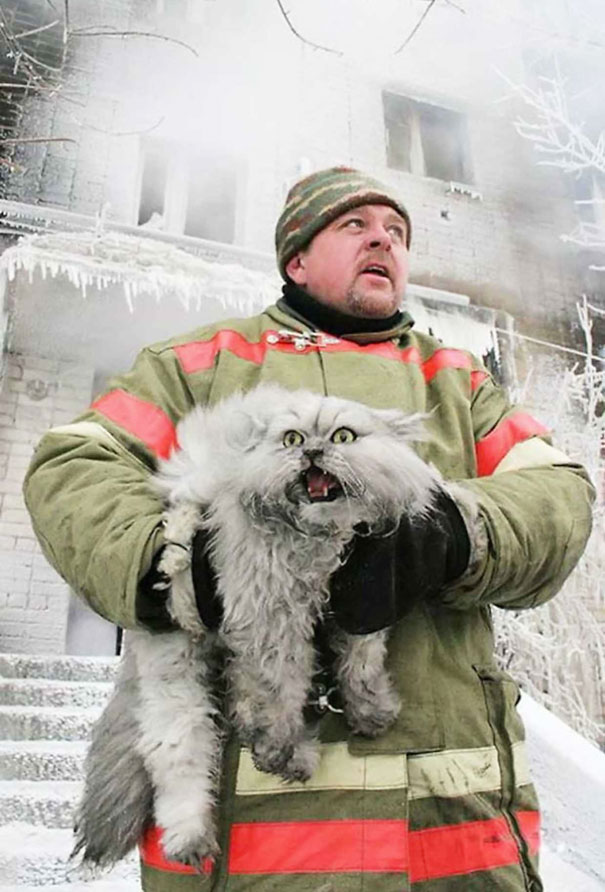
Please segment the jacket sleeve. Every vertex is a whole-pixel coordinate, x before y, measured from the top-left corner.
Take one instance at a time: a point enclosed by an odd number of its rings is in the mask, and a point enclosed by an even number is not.
[[[97,612],[117,624],[130,629],[137,624],[139,581],[145,576],[163,543],[161,499],[154,492],[149,480],[159,457],[167,456],[176,442],[175,427],[178,421],[193,405],[192,395],[173,350],[148,348],[139,355],[132,370],[112,383],[112,387],[72,424],[52,429],[43,436],[35,452],[24,482],[24,497],[37,535],[47,559],[69,584]]]
[[[503,390],[486,374],[473,398],[472,413],[477,459],[477,478],[457,482],[461,499],[459,503],[470,530],[473,549],[469,570],[456,585],[444,593],[444,601],[450,607],[463,609],[487,603],[513,609],[538,606],[555,595],[582,555],[591,531],[592,516],[591,509],[595,491],[584,468],[553,447],[544,427],[518,407],[510,405]]]

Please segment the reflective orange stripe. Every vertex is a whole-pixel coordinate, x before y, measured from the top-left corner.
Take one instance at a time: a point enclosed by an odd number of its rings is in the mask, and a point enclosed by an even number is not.
[[[489,870],[519,863],[520,854],[506,819],[498,818],[409,832],[406,821],[387,820],[359,821],[354,820],[240,823],[232,825],[228,867],[229,874],[333,873],[354,872],[409,873],[411,882]],[[193,874],[194,870],[179,863],[166,860],[162,853],[159,830],[153,828],[146,833],[141,845],[141,857],[147,865],[165,870]],[[517,813],[519,825],[532,853],[538,852],[539,843],[539,813],[530,811]],[[211,869],[209,861],[203,869]]]
[[[187,374],[211,368],[217,354],[222,350],[226,350],[243,359],[259,364],[263,361],[267,348],[266,337],[271,334],[275,336],[276,332],[266,332],[261,341],[256,343],[247,341],[242,335],[235,331],[229,330],[220,330],[214,337],[207,341],[198,341],[173,347],[183,369]]]
[[[518,849],[505,817],[417,831],[410,833],[410,878],[412,882],[417,882],[449,876],[489,870],[519,862]]]
[[[476,443],[477,472],[479,476],[486,476],[491,474],[510,449],[520,442],[533,436],[546,434],[549,430],[532,417],[524,413],[518,412],[502,420],[491,432]]]
[[[244,336],[233,330],[220,330],[209,341],[199,341],[173,347],[183,369],[187,374],[211,368],[218,352],[225,350],[241,358],[256,364],[262,364],[268,351],[276,350],[282,353],[297,355],[305,355],[320,349],[326,352],[357,352],[369,354],[389,359],[420,364],[420,354],[417,348],[409,348],[403,351],[390,342],[382,342],[366,345],[359,345],[350,341],[333,338],[333,343],[319,345],[311,342],[297,348],[292,340],[281,337],[276,330],[267,330],[262,335],[260,341],[248,341]]]
[[[427,360],[423,363],[422,370],[426,381],[430,381],[438,371],[445,368],[464,369],[470,369],[472,364],[470,355],[459,350],[443,348],[436,350],[434,354]]]
[[[534,855],[538,853],[540,846],[540,812],[536,811],[520,811],[515,814],[522,833],[528,845],[530,853]]]
[[[471,372],[471,389],[473,392],[479,387],[481,383],[489,377],[488,373],[484,371],[480,370],[476,370]]]
[[[157,455],[162,458],[167,458],[177,445],[176,431],[175,426],[167,414],[153,404],[137,397],[121,389],[111,391],[94,402],[91,407],[136,437]]]
[[[235,824],[232,829],[228,869],[230,874],[263,874],[313,872],[387,872],[406,873],[408,864],[407,841],[407,822],[394,820],[359,821],[354,819],[331,821],[286,822]]]
[[[349,340],[330,337],[330,342],[318,344],[311,342],[297,348],[292,341],[281,337],[277,331],[269,330],[262,334],[260,341],[249,341],[241,334],[232,330],[221,330],[207,341],[196,341],[173,348],[185,373],[193,373],[211,368],[218,353],[224,349],[238,357],[256,364],[262,364],[268,351],[273,350],[288,354],[303,355],[320,350],[327,353],[355,353],[374,356],[419,366],[426,380],[431,380],[437,372],[444,368],[471,369],[471,357],[463,351],[452,349],[439,349],[423,364],[419,350],[415,347],[402,349],[389,341],[361,345]],[[484,372],[474,372],[471,374],[486,377]]]

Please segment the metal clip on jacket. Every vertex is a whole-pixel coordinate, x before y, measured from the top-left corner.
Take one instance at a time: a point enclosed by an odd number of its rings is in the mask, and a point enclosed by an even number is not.
[[[331,695],[338,694],[338,690],[336,686],[328,687],[322,684],[315,684],[312,690],[311,696],[307,702],[307,705],[312,707],[319,713],[323,715],[327,712],[338,714],[343,714],[344,710],[330,702]],[[312,699],[312,695],[316,695],[316,699]]]
[[[273,344],[280,342],[291,342],[296,350],[303,350],[311,346],[314,346],[319,348],[338,343],[339,339],[321,332],[315,331],[304,332],[285,330],[280,330],[275,334],[270,334],[267,338],[267,342]]]

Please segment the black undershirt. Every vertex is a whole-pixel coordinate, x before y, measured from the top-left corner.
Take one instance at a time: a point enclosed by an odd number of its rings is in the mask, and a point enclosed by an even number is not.
[[[290,281],[283,285],[281,304],[301,320],[322,331],[338,336],[349,334],[380,332],[393,329],[403,321],[405,315],[399,310],[387,318],[367,318],[352,316],[327,306],[317,300],[305,291]]]

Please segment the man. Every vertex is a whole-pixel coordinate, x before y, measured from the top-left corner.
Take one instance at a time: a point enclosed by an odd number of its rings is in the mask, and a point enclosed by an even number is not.
[[[476,358],[414,331],[411,317],[399,309],[407,281],[411,223],[403,203],[388,187],[355,170],[335,168],[313,174],[292,188],[276,229],[277,258],[286,283],[282,300],[257,317],[216,324],[142,351],[134,367],[73,424],[48,432],[38,448],[25,482],[26,498],[42,545],[51,562],[97,611],[122,626],[169,627],[155,569],[162,546],[161,505],[148,486],[149,469],[175,446],[175,424],[197,402],[208,403],[267,380],[409,412],[427,412],[427,438],[417,451],[458,486],[455,502],[443,492],[427,522],[411,526],[403,516],[397,531],[382,540],[360,537],[332,582],[332,619],[349,632],[362,633],[391,626],[389,665],[404,704],[396,724],[378,739],[351,738],[329,686],[329,660],[313,696],[323,746],[320,770],[307,784],[286,785],[254,768],[249,754],[232,741],[226,757],[220,811],[222,856],[212,870],[211,890],[314,892],[396,892],[538,892],[543,888],[537,872],[538,811],[525,760],[522,726],[515,711],[518,688],[494,663],[490,605],[515,608],[536,606],[554,595],[577,561],[589,536],[592,489],[584,471],[548,443],[543,426],[513,406]],[[199,877],[164,858],[159,831],[152,827],[141,846],[143,886],[147,892],[176,892],[201,888]],[[200,616],[210,628],[221,619],[202,535],[195,539],[192,570]]]

